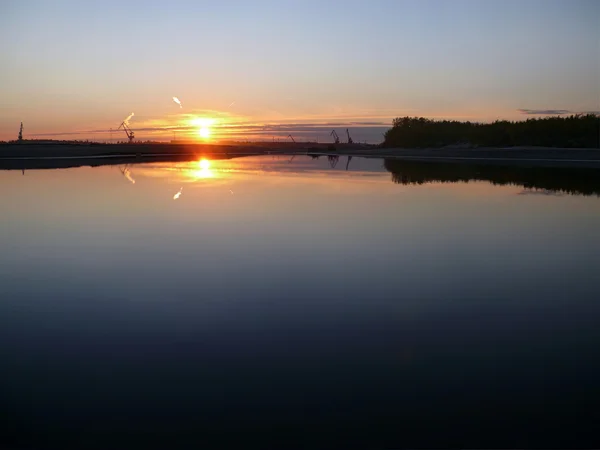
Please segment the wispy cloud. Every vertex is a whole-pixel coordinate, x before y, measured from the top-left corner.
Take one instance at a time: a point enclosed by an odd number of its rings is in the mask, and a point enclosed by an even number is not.
[[[517,195],[533,195],[554,196],[564,196],[565,194],[564,192],[556,191],[545,189],[533,189],[527,188],[517,193]]]
[[[561,109],[517,109],[521,114],[532,115],[554,115],[577,114],[594,114],[599,115],[600,111],[577,111]]]
[[[212,126],[213,132],[225,134],[264,133],[283,133],[298,132],[296,133],[321,131],[326,130],[332,127],[350,128],[355,127],[382,127],[387,128],[391,126],[388,122],[341,122],[313,123],[293,123],[271,124],[256,124],[248,122],[243,122],[232,124],[217,124]],[[150,126],[142,126],[133,128],[137,132],[161,132],[166,133],[179,132],[183,133],[196,131],[198,126],[192,125],[165,125],[153,126],[151,123]],[[38,136],[59,136],[93,134],[116,132],[115,130],[105,129],[96,129],[94,130],[85,130],[74,132],[45,133],[35,134]]]
[[[519,112],[523,114],[530,115],[559,115],[570,114],[573,112],[569,110],[557,109],[546,109],[542,110],[532,109],[518,109]]]

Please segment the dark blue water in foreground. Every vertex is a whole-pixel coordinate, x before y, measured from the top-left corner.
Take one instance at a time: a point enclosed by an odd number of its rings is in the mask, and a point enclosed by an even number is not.
[[[600,404],[600,198],[574,195],[539,195],[517,186],[493,186],[485,182],[444,184],[402,185],[393,183],[379,160],[357,160],[348,172],[321,161],[250,158],[202,165],[182,163],[139,166],[120,171],[110,167],[0,173],[2,224],[0,231],[0,410],[4,443],[18,447],[52,448],[213,447],[233,445],[387,448],[412,446],[469,447],[593,446]]]

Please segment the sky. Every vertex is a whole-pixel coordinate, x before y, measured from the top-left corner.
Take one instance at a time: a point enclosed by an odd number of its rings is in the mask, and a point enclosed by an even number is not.
[[[600,110],[600,0],[384,0],[222,1],[187,0],[157,1],[3,0],[0,5],[0,140],[15,139],[22,120],[25,138],[92,139],[125,138],[123,131],[110,133],[133,111],[130,126],[141,139],[225,138],[284,139],[288,135],[327,140],[332,127],[341,135],[349,126],[356,140],[378,141],[396,116],[418,116],[487,122],[499,119],[519,120],[551,113],[574,113]],[[182,108],[172,100],[179,97]]]

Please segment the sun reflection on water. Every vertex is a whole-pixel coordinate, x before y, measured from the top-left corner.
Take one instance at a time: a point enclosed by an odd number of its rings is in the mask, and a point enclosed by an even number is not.
[[[191,178],[197,179],[210,178],[214,178],[215,174],[211,167],[211,161],[206,159],[201,159],[191,166],[187,173]]]

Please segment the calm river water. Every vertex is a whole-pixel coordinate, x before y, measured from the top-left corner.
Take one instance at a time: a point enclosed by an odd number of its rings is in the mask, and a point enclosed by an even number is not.
[[[52,170],[0,171],[0,362],[0,416],[6,445],[51,448],[72,444],[80,448],[116,448],[155,444],[171,449],[181,443],[213,446],[239,445],[384,448],[414,446],[593,446],[600,404],[600,183],[596,174],[438,166],[368,159],[332,158],[252,157],[254,158]]]

